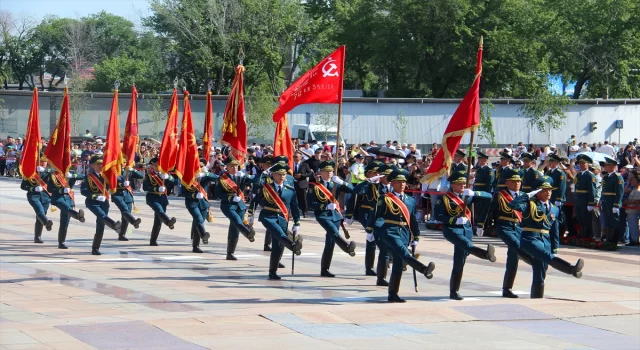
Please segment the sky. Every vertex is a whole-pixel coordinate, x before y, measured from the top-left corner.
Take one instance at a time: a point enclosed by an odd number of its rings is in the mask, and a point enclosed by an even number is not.
[[[0,11],[10,12],[15,17],[27,16],[39,23],[46,15],[55,15],[59,17],[80,18],[97,12],[104,11],[127,18],[136,24],[136,26],[140,26],[141,22],[141,17],[147,17],[150,13],[148,0],[0,0]]]

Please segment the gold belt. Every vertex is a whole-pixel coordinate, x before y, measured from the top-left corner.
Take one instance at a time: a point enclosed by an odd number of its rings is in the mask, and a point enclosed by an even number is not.
[[[364,209],[368,209],[372,210],[375,209],[371,206],[367,205],[361,205],[360,207]]]
[[[276,208],[269,207],[265,206],[264,208],[263,206],[263,209],[274,212],[279,213],[283,212],[280,209]]]
[[[498,218],[499,220],[503,220],[517,223],[521,222],[516,218],[513,218],[509,217],[499,216]]]
[[[617,194],[613,192],[602,192],[601,195],[614,196]]]
[[[407,226],[407,224],[406,222],[402,222],[393,220],[384,220],[384,223],[387,224],[393,224],[403,226]]]
[[[497,187],[506,187],[506,184],[498,184]]]
[[[577,190],[574,192],[579,193],[586,193],[589,191],[585,190]]]
[[[533,232],[544,234],[549,234],[549,230],[542,229],[538,229],[525,227],[521,229],[524,231]]]
[[[165,193],[163,192],[146,192],[149,193],[157,195],[165,195]]]

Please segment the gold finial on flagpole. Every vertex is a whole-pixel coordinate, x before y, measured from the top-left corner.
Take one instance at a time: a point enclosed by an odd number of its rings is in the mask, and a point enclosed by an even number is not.
[[[483,49],[483,36],[481,35],[479,43],[479,49]]]

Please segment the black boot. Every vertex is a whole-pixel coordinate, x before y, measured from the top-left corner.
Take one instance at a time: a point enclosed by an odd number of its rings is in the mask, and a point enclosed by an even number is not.
[[[77,211],[73,210],[69,210],[69,212],[68,212],[70,217],[81,222],[85,222],[84,210],[80,209]]]
[[[433,272],[435,268],[435,264],[432,262],[431,262],[426,266],[422,264],[422,269],[418,270],[416,271],[418,271],[424,275],[427,279],[432,279],[433,277]]]
[[[378,257],[377,270],[377,279],[376,286],[388,286],[389,284],[386,280],[386,278],[388,270],[388,262],[386,261],[390,258],[381,255],[380,253]]]
[[[43,243],[42,239],[41,241],[41,236],[43,228],[43,224],[39,221],[41,220],[36,220],[35,224],[34,233],[34,243]]]
[[[464,298],[458,293],[461,283],[462,277],[462,273],[456,273],[452,271],[450,281],[450,299],[457,300],[463,300]]]
[[[477,247],[472,247],[469,253],[481,259],[488,260],[492,262],[496,261],[495,253],[495,249],[492,244],[488,244],[487,249],[487,250]]]
[[[250,242],[254,242],[255,240],[255,231],[253,227],[250,227],[243,224],[238,230],[239,232],[240,233],[247,238]]]
[[[370,276],[376,276],[376,272],[372,270],[374,265],[375,259],[375,250],[374,248],[373,252],[367,251],[365,254],[365,275]]]
[[[37,220],[45,227],[47,231],[51,231],[53,224],[53,223],[46,215],[42,214],[41,215],[37,215]]]
[[[129,223],[123,214],[123,216],[121,222],[121,226],[119,235],[118,236],[118,240],[121,241],[129,241],[127,237],[126,239],[126,235],[128,228]]]
[[[192,244],[194,254],[195,253],[203,253],[203,251],[199,248],[199,244],[201,237],[204,237],[209,234],[205,230],[205,228],[203,224],[195,224],[193,227],[192,233],[193,237]],[[204,238],[203,239],[204,242]]]
[[[296,235],[295,239],[297,240],[294,242],[288,237],[282,237],[279,241],[281,245],[288,249],[292,251],[298,256],[301,254],[302,245],[303,241],[303,237],[300,235]]]
[[[582,259],[578,259],[576,265],[572,265],[568,262],[558,257],[554,257],[549,264],[556,269],[564,273],[572,275],[577,278],[581,278],[582,274],[581,270],[583,269],[584,263]]]
[[[238,237],[233,237],[228,239],[228,243],[227,250],[226,260],[230,260],[234,261],[238,259],[233,255],[237,246],[238,242]]]
[[[123,218],[129,223],[134,226],[134,228],[138,229],[141,222],[141,219],[139,218],[136,219],[131,213],[127,211],[122,213]]]
[[[269,270],[269,274],[268,279],[271,280],[279,280],[282,278],[281,277],[277,275],[277,271],[279,263],[281,256],[281,254],[276,254],[273,251],[270,255]]]
[[[106,217],[102,220],[104,220],[105,226],[106,226],[113,230],[117,233],[120,234],[121,230],[121,222],[119,221],[115,221],[109,217]]]
[[[263,251],[271,251],[270,242],[271,244],[272,239],[272,235],[270,231],[266,230],[265,233],[265,238]]]
[[[518,295],[514,294],[511,290],[513,287],[514,282],[516,277],[517,271],[515,268],[513,271],[506,270],[505,275],[504,275],[502,291],[502,296],[508,298],[518,298]]]
[[[321,259],[321,276],[324,277],[335,277],[335,275],[330,272],[329,269],[331,264],[333,253],[333,246],[329,247],[327,247],[323,252]]]
[[[263,251],[268,252],[270,252],[272,250],[270,246],[267,244],[265,244],[263,248]]]
[[[406,302],[405,300],[400,298],[398,295],[402,275],[400,274],[394,274],[393,271],[390,277],[388,289],[388,302],[395,303],[402,303]]]
[[[350,242],[341,236],[336,240],[335,244],[339,246],[341,250],[348,254],[352,257],[356,255],[355,251],[356,247],[356,243],[353,241]]]
[[[59,249],[68,249],[68,247],[63,243],[59,243],[58,246]]]
[[[161,227],[160,225],[156,226],[153,226],[152,229],[150,239],[150,246],[158,246],[157,239],[159,235]]]
[[[176,222],[176,221],[175,217],[173,217],[169,218],[167,214],[163,212],[161,213],[156,213],[164,225],[168,226],[172,231]]]
[[[101,254],[98,249],[92,249],[92,250],[91,254],[94,255],[101,255]]]
[[[544,296],[544,283],[533,283],[531,286],[530,298],[533,299],[539,298],[543,298]]]
[[[533,264],[533,258],[527,253],[520,249],[518,251],[518,255],[521,261],[525,262],[526,264],[531,265]]]

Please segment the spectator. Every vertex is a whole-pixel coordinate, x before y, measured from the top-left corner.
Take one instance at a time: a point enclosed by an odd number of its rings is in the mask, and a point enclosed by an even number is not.
[[[517,147],[516,148],[516,155],[519,156],[527,151],[527,148],[528,147],[524,146],[523,142],[519,142]]]
[[[402,143],[401,147],[401,151],[405,154],[405,158],[409,153],[410,151],[408,147],[407,143]]]
[[[568,149],[567,156],[572,155],[570,154],[578,153],[580,148],[576,143],[576,142],[575,138],[570,145]]]
[[[629,235],[629,241],[625,246],[639,246],[640,210],[640,169],[635,169],[629,174],[628,183],[631,188],[632,188],[628,195],[628,198],[623,202],[623,206],[627,207],[625,210]]]
[[[610,145],[608,141],[605,141],[604,144],[600,144],[600,145],[596,150],[596,152],[602,153],[607,155],[615,159],[616,155],[616,153],[614,147]]]
[[[580,147],[578,151],[578,153],[586,152],[590,152],[593,150],[587,145],[586,141],[585,143],[580,143]]]
[[[22,151],[24,145],[23,144],[23,139],[22,137],[18,137],[16,140],[16,150],[20,152]]]
[[[434,158],[437,153],[439,149],[438,148],[438,144],[433,142],[432,147],[430,151],[430,155]]]
[[[417,159],[422,157],[421,153],[419,149],[417,149],[416,144],[412,143],[413,144],[409,144],[409,153],[406,155],[411,155],[415,157]]]
[[[392,142],[391,140],[387,140],[385,144],[385,147],[394,149],[396,148],[393,148]]]
[[[93,138],[93,136],[88,128],[86,131],[85,129],[85,132],[84,137]]]

